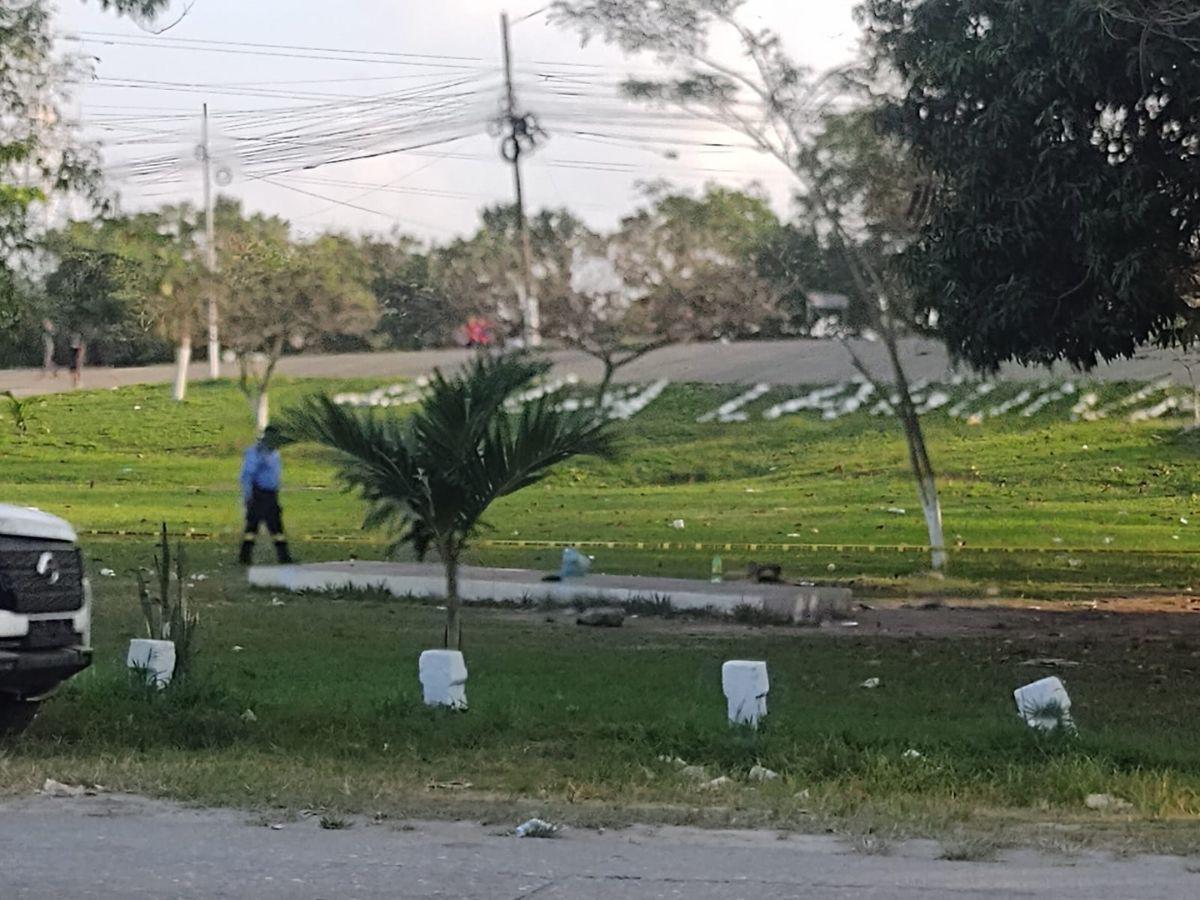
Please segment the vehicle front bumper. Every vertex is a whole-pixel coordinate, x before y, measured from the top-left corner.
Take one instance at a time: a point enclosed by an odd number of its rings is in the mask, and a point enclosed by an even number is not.
[[[92,649],[80,646],[71,646],[37,651],[20,651],[0,650],[0,692],[19,695],[25,699],[35,699],[53,690],[56,686],[90,665],[92,660]]]

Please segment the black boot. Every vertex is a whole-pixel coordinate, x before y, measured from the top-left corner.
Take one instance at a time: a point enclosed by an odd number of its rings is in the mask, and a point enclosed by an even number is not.
[[[286,540],[280,540],[275,542],[277,558],[280,564],[293,564],[294,561],[290,553],[288,544]]]
[[[244,540],[241,546],[239,561],[241,565],[252,565],[253,557],[254,540]]]

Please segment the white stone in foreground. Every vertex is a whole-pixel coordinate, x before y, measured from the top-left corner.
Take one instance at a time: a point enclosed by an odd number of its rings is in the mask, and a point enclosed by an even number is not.
[[[1057,728],[1060,724],[1070,729],[1074,728],[1070,713],[1071,701],[1062,682],[1058,677],[1050,676],[1019,688],[1013,692],[1019,713],[1029,726],[1040,730],[1051,731]]]
[[[131,639],[127,657],[127,668],[145,671],[147,683],[163,689],[171,681],[176,663],[176,649],[173,641],[142,639]]]
[[[727,701],[728,717],[731,724],[744,724],[756,727],[761,719],[767,715],[767,695],[770,690],[766,663],[762,661],[731,660],[724,663],[722,669],[723,690]]]
[[[423,688],[424,703],[428,706],[444,706],[456,709],[467,709],[465,685],[468,675],[464,659],[461,652],[448,650],[428,650],[421,653],[419,660],[419,678]]]

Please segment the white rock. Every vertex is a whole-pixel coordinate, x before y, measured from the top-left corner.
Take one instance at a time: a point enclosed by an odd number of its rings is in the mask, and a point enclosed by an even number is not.
[[[765,782],[779,779],[779,774],[771,770],[760,765],[755,765],[750,770],[748,776],[751,781]]]
[[[1014,698],[1020,715],[1030,727],[1050,732],[1061,724],[1073,731],[1074,727],[1070,714],[1071,701],[1061,680],[1054,675],[1023,686],[1014,691]]]
[[[874,689],[880,687],[882,683],[880,677],[870,677],[861,683],[860,687],[866,689]]]
[[[532,818],[518,826],[515,830],[515,836],[525,838],[549,838],[557,836],[560,827],[539,818]]]
[[[424,703],[428,706],[445,706],[457,709],[466,709],[467,703],[465,685],[468,675],[464,660],[461,652],[448,650],[427,650],[422,653],[419,659],[419,678],[423,688]]]
[[[727,703],[728,718],[731,724],[746,724],[756,728],[759,722],[767,713],[767,696],[769,692],[769,683],[767,667],[765,661],[731,660],[724,663],[722,669],[722,684]]]
[[[101,568],[99,574],[103,577],[115,577],[116,573],[113,569],[109,568]]]
[[[62,798],[77,798],[85,795],[86,789],[81,785],[69,785],[47,777],[40,792],[46,796]]]
[[[916,749],[907,749],[902,755],[902,759],[913,760],[922,758],[922,754]]]
[[[685,528],[685,521],[682,519],[675,519],[670,523],[670,527],[677,530],[681,530]]]
[[[732,780],[727,776],[720,776],[709,781],[703,783],[698,786],[700,790],[718,790],[731,784]]]
[[[1128,801],[1110,794],[1093,793],[1085,796],[1084,805],[1089,809],[1099,811],[1103,810],[1126,811],[1132,808],[1132,804]]]

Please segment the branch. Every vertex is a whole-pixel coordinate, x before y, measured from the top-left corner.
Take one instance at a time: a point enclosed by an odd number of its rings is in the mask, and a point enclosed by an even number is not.
[[[671,345],[674,342],[669,338],[666,337],[657,339],[628,352],[624,357],[615,361],[613,365],[614,369],[622,367],[646,355],[664,347]]]

